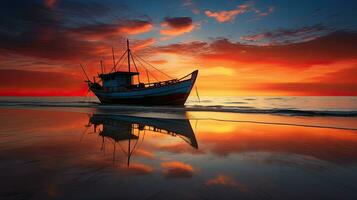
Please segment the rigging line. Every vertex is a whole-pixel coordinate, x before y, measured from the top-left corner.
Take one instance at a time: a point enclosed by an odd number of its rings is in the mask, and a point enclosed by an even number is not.
[[[115,67],[115,70],[118,65],[119,64],[121,64],[119,63],[123,61],[126,59],[123,59],[128,51],[126,50],[122,55],[118,61],[116,63],[114,67]],[[120,67],[120,66],[119,65],[119,67]]]
[[[116,69],[117,64],[121,61],[124,56],[125,54],[126,56],[127,51],[128,50],[126,50],[119,59],[114,65],[112,69],[111,69],[109,73],[113,72],[114,69]]]
[[[119,141],[118,144],[123,153],[127,156],[128,156],[128,154],[122,147]]]
[[[153,68],[166,76],[171,79],[175,79],[174,78],[162,71],[152,65],[148,62],[143,59],[137,55],[136,54],[137,57],[147,64]]]
[[[82,133],[81,137],[80,138],[80,142],[81,142],[85,134],[88,130],[90,127],[89,126],[87,127],[86,128]]]
[[[200,98],[198,93],[197,86],[195,86],[196,95],[197,95],[199,103],[200,103]]]
[[[84,102],[87,103],[89,103],[89,101],[87,101],[87,97],[90,97],[88,96],[90,92],[90,88],[88,88],[87,92],[84,98]],[[89,99],[88,98],[88,100],[89,100]]]
[[[139,56],[135,54],[137,58],[138,58],[149,65],[150,66],[158,71],[166,76],[171,79],[175,79],[174,78],[162,71],[152,65],[148,62],[143,59]]]
[[[122,60],[121,61],[119,64],[118,62],[116,66],[118,66],[118,70],[125,61],[127,59],[125,58]]]
[[[143,143],[145,136],[145,127],[143,131],[143,136],[141,141],[138,145],[138,146],[133,153],[134,154],[137,150],[138,149],[140,148]],[[139,140],[138,138],[137,142]],[[140,134],[140,131],[139,132]],[[138,133],[138,135],[139,135],[139,134]]]
[[[82,69],[88,81],[89,81],[89,78],[86,72],[85,71],[83,66],[82,65],[81,63],[80,66]]]
[[[142,139],[141,137],[141,141],[138,145],[138,146],[133,153],[134,154],[137,150],[138,149],[139,149],[144,142],[145,134],[145,126],[144,129],[143,133],[144,132]],[[140,135],[140,130],[138,135],[139,137]],[[139,140],[138,138],[137,142]]]
[[[146,71],[147,78],[149,85],[150,83],[150,81],[148,71],[149,70],[145,69]]]
[[[157,81],[158,81],[160,80],[156,78],[145,66],[139,59],[137,61],[145,68],[148,73],[149,74]],[[134,55],[133,54],[133,56],[134,56]],[[136,55],[135,56],[136,58]]]
[[[141,64],[141,66],[145,68],[150,75],[151,73],[151,75],[156,81],[160,81],[149,71],[148,70],[142,62],[138,59],[137,61]],[[133,56],[137,57],[137,56],[133,54],[132,56],[135,57]]]
[[[157,81],[159,81],[159,79],[154,76],[150,71],[147,72]]]
[[[132,150],[130,152],[131,157],[133,154],[134,156],[134,152],[135,153],[137,148],[136,147],[138,143],[139,139],[137,139],[135,142],[135,143]],[[138,134],[138,138],[140,136],[140,131]],[[140,146],[139,144],[138,146]]]

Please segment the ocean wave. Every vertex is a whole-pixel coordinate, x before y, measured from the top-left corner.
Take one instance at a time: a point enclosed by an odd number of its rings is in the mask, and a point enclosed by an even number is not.
[[[244,100],[250,101],[257,100],[255,98],[244,98]]]
[[[23,108],[50,107],[83,108],[94,108],[108,111],[134,111],[157,112],[183,112],[190,111],[213,112],[221,112],[240,113],[263,114],[283,115],[290,116],[323,116],[346,117],[357,117],[357,110],[309,110],[278,108],[261,109],[249,106],[234,106],[212,105],[207,106],[199,105],[177,106],[146,106],[112,105],[107,105],[96,102],[73,101],[71,102],[45,102],[35,101],[31,102],[11,101],[0,101],[0,107],[18,107]]]
[[[236,101],[233,101],[229,102],[223,102],[226,104],[249,104],[246,102]]]

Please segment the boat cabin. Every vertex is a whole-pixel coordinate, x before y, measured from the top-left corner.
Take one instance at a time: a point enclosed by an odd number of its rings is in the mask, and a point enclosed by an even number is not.
[[[133,76],[140,74],[137,72],[130,72],[120,71],[116,71],[116,72],[105,74],[100,74],[99,77],[100,78],[102,79],[103,87],[104,89],[111,90],[115,90],[121,88],[125,88],[133,85]]]

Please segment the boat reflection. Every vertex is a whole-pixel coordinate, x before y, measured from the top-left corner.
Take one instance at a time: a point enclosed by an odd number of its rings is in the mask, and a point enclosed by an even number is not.
[[[119,115],[97,114],[93,114],[90,118],[87,127],[93,127],[94,134],[98,132],[102,139],[101,151],[105,151],[105,142],[107,138],[113,142],[113,163],[115,163],[116,146],[119,145],[120,148],[127,157],[127,165],[130,166],[130,159],[143,141],[146,133],[148,132],[152,133],[154,132],[168,135],[173,137],[177,137],[182,139],[192,147],[198,150],[198,144],[194,132],[188,119],[177,119],[155,118],[139,117],[135,116]],[[125,151],[121,144],[127,142],[127,147]]]

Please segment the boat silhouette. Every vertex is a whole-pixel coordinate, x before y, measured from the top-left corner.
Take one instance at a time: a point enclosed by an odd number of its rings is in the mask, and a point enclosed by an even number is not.
[[[91,81],[87,75],[82,65],[81,66],[83,71],[87,78],[86,82],[87,82],[90,92],[91,91],[97,96],[101,103],[110,104],[128,104],[151,105],[184,105],[193,87],[198,75],[198,69],[189,74],[179,79],[173,78],[150,64],[140,57],[132,52],[129,45],[129,40],[127,40],[127,49],[117,62],[115,59],[113,48],[113,67],[109,73],[106,74],[101,60],[101,73]],[[169,79],[164,81],[159,81],[153,73],[151,73],[145,65],[149,66],[166,76]],[[117,65],[121,63],[125,58],[127,59],[128,69],[127,71],[117,71]],[[146,76],[147,79],[146,83],[143,82],[138,67],[141,67],[145,68]],[[135,68],[135,72],[131,70],[131,61]],[[150,82],[150,76],[157,80],[154,82]],[[137,83],[134,83],[134,77],[137,77]],[[100,78],[100,81],[96,82],[96,78]]]
[[[115,161],[115,157],[116,143],[128,141],[128,149],[125,153],[127,157],[127,165],[130,166],[130,159],[133,154],[138,146],[139,139],[144,136],[142,135],[147,131],[169,135],[169,136],[181,138],[183,140],[193,148],[198,150],[198,144],[194,132],[188,119],[176,119],[154,118],[119,115],[97,114],[93,114],[90,118],[87,126],[89,127],[93,126],[94,133],[98,132],[102,139],[102,145],[101,149],[103,150],[104,146],[104,139],[109,139],[113,141],[114,147],[113,158],[113,162]],[[101,130],[97,131],[97,128],[97,127],[102,126]]]

